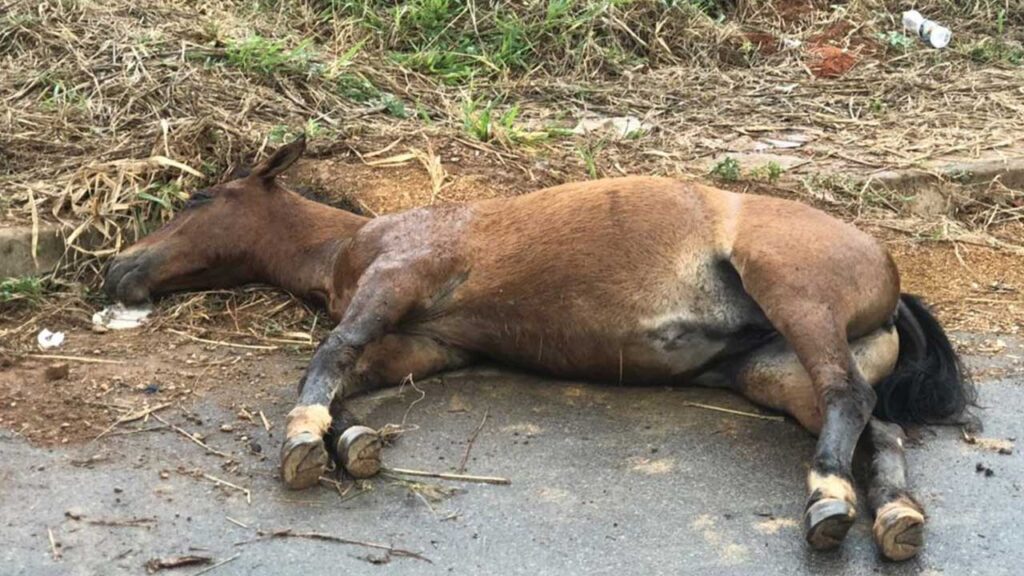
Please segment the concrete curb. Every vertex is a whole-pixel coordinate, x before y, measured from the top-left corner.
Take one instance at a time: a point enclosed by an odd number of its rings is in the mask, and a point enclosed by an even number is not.
[[[32,226],[21,226],[10,228],[0,228],[0,280],[12,277],[33,276],[44,274],[53,270],[65,253],[64,236],[60,226],[44,224],[39,227],[37,254],[34,260],[32,254]]]
[[[924,186],[932,186],[946,182],[958,184],[973,184],[989,182],[998,178],[1007,187],[1024,187],[1024,158],[1010,158],[1002,160],[992,160],[949,164],[932,170],[911,169],[876,173],[865,180],[869,186],[878,187],[891,190],[911,191]]]

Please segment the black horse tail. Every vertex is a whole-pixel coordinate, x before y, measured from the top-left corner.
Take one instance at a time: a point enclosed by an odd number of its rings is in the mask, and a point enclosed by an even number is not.
[[[895,321],[899,339],[899,355],[894,371],[875,386],[878,399],[874,412],[875,417],[900,424],[965,424],[974,429],[980,428],[980,420],[967,409],[976,403],[976,391],[973,383],[943,329],[925,304],[916,296],[902,293],[897,310]]]

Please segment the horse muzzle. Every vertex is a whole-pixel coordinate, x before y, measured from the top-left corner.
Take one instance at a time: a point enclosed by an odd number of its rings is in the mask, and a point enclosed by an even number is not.
[[[111,299],[129,305],[138,305],[150,300],[150,281],[152,277],[152,273],[158,264],[159,258],[149,250],[142,250],[137,252],[124,253],[116,257],[109,267],[105,277],[103,289]]]

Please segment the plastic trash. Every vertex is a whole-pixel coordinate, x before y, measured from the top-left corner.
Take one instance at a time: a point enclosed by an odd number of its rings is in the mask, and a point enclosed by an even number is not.
[[[578,135],[583,135],[594,132],[606,132],[614,134],[620,138],[625,138],[634,133],[642,133],[650,130],[654,127],[634,116],[624,116],[622,117],[600,118],[589,118],[580,120],[576,127],[573,128],[571,132]]]
[[[923,41],[927,43],[934,48],[944,48],[951,42],[951,31],[935,22],[924,18],[922,14],[914,9],[903,13],[903,24],[906,29],[914,33]]]
[[[42,329],[36,338],[40,349],[45,350],[58,347],[65,341],[65,334],[62,332],[52,332],[47,329]]]
[[[93,329],[97,331],[130,329],[137,328],[145,324],[153,309],[150,305],[129,308],[118,302],[113,306],[106,308],[92,316]]]

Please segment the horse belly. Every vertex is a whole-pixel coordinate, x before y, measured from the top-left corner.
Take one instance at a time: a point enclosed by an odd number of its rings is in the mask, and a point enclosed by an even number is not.
[[[650,369],[667,371],[674,379],[698,373],[711,362],[744,352],[764,341],[775,331],[758,306],[743,289],[737,273],[728,263],[720,261],[705,261],[690,275],[680,278],[675,290],[669,291],[660,308],[640,319],[635,352],[637,363]]]

